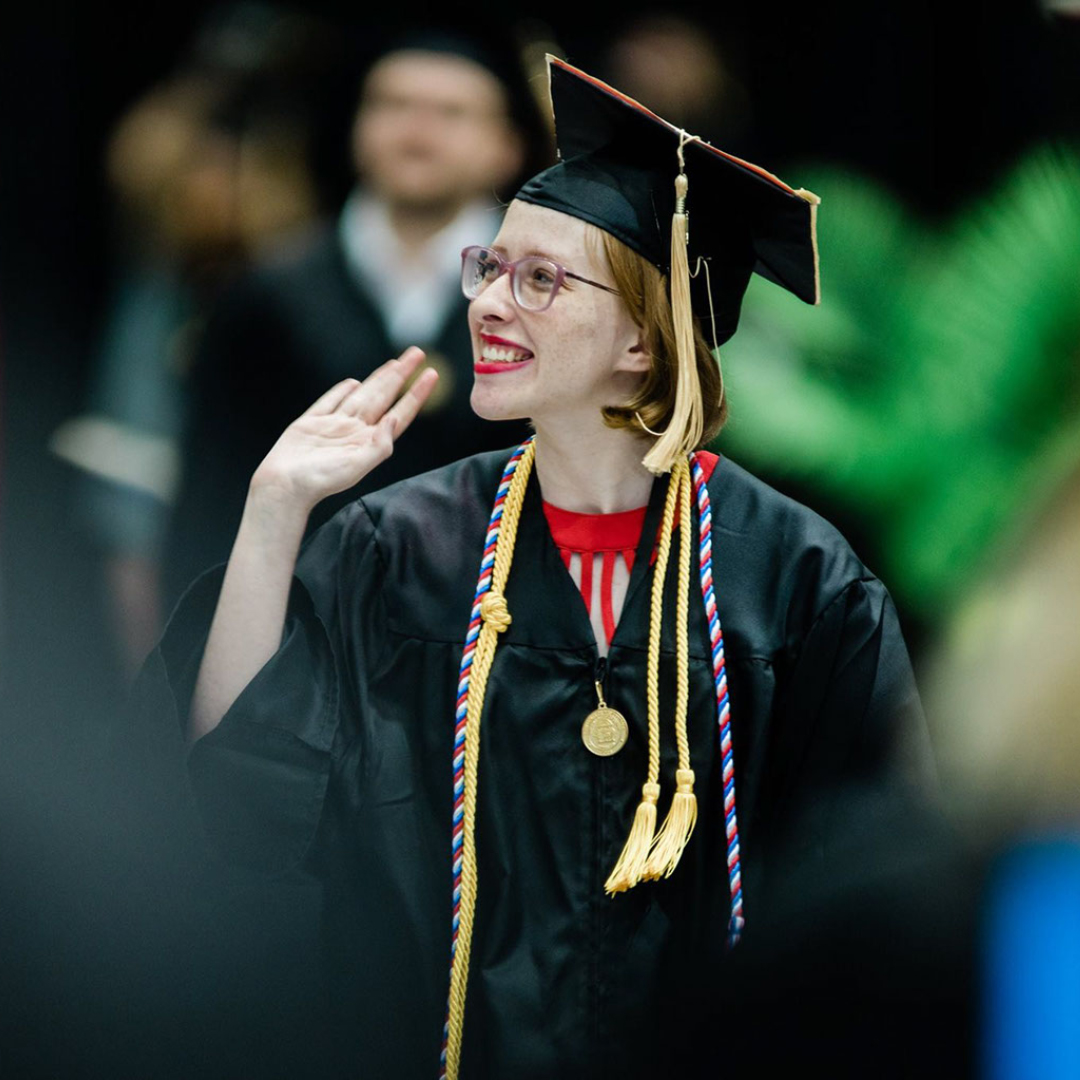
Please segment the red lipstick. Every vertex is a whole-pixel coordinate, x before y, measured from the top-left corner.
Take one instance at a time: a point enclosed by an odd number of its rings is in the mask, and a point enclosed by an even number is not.
[[[482,331],[479,335],[484,345],[494,350],[499,349],[511,350],[516,354],[520,354],[520,359],[485,359],[481,348],[481,356],[474,361],[474,374],[499,374],[526,366],[533,358],[534,353],[517,343]]]
[[[513,348],[523,352],[527,352],[531,355],[531,351],[517,343],[510,340],[486,333],[482,332],[479,335],[485,343],[495,345]]]

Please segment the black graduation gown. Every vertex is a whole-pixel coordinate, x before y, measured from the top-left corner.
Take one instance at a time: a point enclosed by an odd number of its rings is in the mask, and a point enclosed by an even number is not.
[[[190,753],[189,772],[208,832],[227,857],[282,875],[302,866],[324,885],[323,937],[343,1043],[364,1077],[430,1078],[436,1075],[447,988],[450,929],[451,756],[456,681],[486,526],[506,452],[475,456],[354,501],[314,535],[299,558],[282,646],[221,721]],[[513,623],[500,640],[488,686],[481,735],[477,826],[479,890],[467,1003],[462,1073],[468,1077],[666,1076],[679,1054],[715,1055],[706,1075],[722,1075],[722,1050],[710,1026],[721,983],[730,906],[715,699],[707,627],[697,578],[691,584],[689,739],[700,809],[698,826],[673,877],[609,898],[602,886],[625,841],[646,772],[645,690],[651,542],[657,531],[664,484],[654,489],[624,608],[605,664],[601,664],[583,602],[550,539],[535,477],[530,479],[506,595]],[[827,522],[721,458],[711,479],[714,575],[727,655],[748,942],[771,902],[799,887],[798,873],[840,873],[852,821],[841,812],[852,787],[885,790],[896,770],[898,738],[906,731],[921,739],[921,714],[905,649],[887,593]],[[220,571],[202,578],[188,593],[143,674],[141,707],[183,721],[220,581]],[[674,779],[674,566],[669,571],[661,672],[664,814]],[[630,742],[612,758],[595,758],[581,743],[581,721],[596,704],[594,680],[600,676],[607,700],[630,721]]]

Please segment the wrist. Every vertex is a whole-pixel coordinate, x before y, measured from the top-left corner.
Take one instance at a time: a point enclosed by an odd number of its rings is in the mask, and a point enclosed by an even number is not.
[[[268,531],[284,536],[302,535],[312,508],[309,501],[290,488],[267,481],[253,480],[249,487],[243,515],[243,522],[264,532]]]

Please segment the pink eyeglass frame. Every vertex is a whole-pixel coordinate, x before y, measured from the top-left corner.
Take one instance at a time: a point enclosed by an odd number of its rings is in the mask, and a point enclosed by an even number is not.
[[[464,269],[472,252],[486,252],[498,267],[499,272],[496,278],[486,283],[483,287],[491,284],[505,273],[510,273],[511,293],[516,303],[525,310],[536,312],[546,311],[552,304],[566,278],[570,278],[619,296],[618,289],[591,280],[570,271],[560,264],[544,256],[529,255],[512,262],[506,259],[494,249],[481,245],[470,245],[462,250],[462,290],[466,298],[471,300],[479,296],[483,288],[471,293],[466,285]],[[530,307],[523,303],[518,293],[516,272],[518,267],[525,262],[538,262],[554,268],[554,282],[546,304],[541,308]]]

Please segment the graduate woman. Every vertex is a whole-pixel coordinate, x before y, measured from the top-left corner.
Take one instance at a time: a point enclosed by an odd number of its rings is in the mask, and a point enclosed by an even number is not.
[[[827,522],[701,448],[724,420],[723,387],[711,348],[732,335],[749,275],[757,270],[811,303],[818,299],[813,196],[691,138],[577,69],[552,59],[549,69],[561,160],[521,189],[494,244],[462,254],[475,361],[474,410],[488,419],[531,418],[536,439],[405,481],[347,506],[297,554],[308,513],[321,499],[355,484],[389,456],[435,384],[419,350],[409,350],[363,381],[335,385],[287,429],[256,471],[228,569],[202,578],[188,593],[144,677],[191,736],[190,773],[208,831],[230,857],[277,872],[312,872],[325,886],[323,938],[343,1044],[360,1074],[373,1077],[659,1077],[703,1057],[723,1076],[723,1038],[700,1037],[716,1003],[709,992],[801,858],[826,875],[846,831],[843,792],[889,785],[900,740],[920,727],[919,707],[894,611],[885,591]]]

